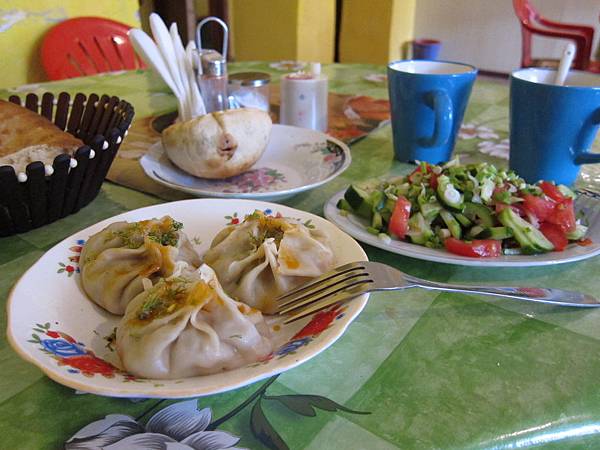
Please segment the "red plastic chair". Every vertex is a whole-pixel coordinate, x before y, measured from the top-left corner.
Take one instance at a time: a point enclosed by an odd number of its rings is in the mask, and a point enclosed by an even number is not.
[[[41,50],[42,65],[50,81],[114,71],[131,70],[146,67],[138,57],[129,41],[127,34],[130,27],[124,24],[108,19],[96,17],[82,17],[66,20],[50,29],[43,40]]]
[[[531,55],[531,49],[532,35],[537,34],[542,36],[573,40],[576,46],[576,52],[573,64],[573,68],[581,70],[595,70],[598,65],[594,62],[590,61],[594,32],[594,28],[584,25],[569,24],[556,22],[545,18],[538,13],[528,0],[513,0],[513,7],[521,23],[522,37],[522,57],[521,66],[526,68],[537,64]]]

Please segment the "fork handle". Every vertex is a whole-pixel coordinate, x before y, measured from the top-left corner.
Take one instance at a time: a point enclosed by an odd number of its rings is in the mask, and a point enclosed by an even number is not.
[[[600,302],[594,297],[585,293],[551,288],[523,287],[478,286],[441,283],[419,279],[412,277],[406,277],[414,285],[425,289],[473,294],[478,294],[523,300],[564,306],[587,307],[596,307],[600,306]]]

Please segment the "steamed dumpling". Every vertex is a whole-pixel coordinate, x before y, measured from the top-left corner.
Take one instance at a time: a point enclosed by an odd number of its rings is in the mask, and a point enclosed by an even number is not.
[[[276,309],[275,297],[305,282],[310,278],[318,276],[334,268],[334,254],[324,234],[315,228],[310,228],[292,219],[265,216],[262,212],[257,211],[245,219],[241,224],[228,226],[215,237],[203,260],[214,269],[226,292],[238,300],[260,310],[265,313],[274,313]]]
[[[186,235],[181,231],[183,225],[168,216],[162,218],[130,223],[126,222],[116,222],[90,237],[84,245],[80,257],[81,282],[84,290],[91,300],[112,313],[122,315],[128,303],[143,290],[142,279],[147,278],[152,280],[172,275],[176,261],[184,261],[196,267],[200,266],[200,261]]]
[[[197,272],[186,271],[159,281],[149,289],[138,295],[129,305],[117,329],[116,338],[116,348],[125,369],[130,373],[139,377],[169,379],[211,374],[240,367],[258,360],[273,351],[268,329],[260,312],[246,305],[239,303],[227,296],[220,286],[214,271],[204,264]]]
[[[162,132],[162,143],[168,157],[174,164],[184,171],[198,177],[214,179],[221,179],[237,175],[249,169],[261,156],[265,150],[272,126],[272,122],[269,114],[261,110],[244,108],[215,112],[201,116],[185,122],[173,124]]]

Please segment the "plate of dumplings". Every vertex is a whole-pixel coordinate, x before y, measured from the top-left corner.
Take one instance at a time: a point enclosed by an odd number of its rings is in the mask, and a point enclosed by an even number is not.
[[[342,264],[368,259],[355,240],[321,217],[277,204],[248,200],[194,199],[141,208],[103,221],[69,237],[45,253],[19,280],[10,294],[8,304],[8,340],[21,357],[37,366],[56,382],[81,391],[107,396],[145,398],[179,398],[208,395],[232,390],[291,369],[319,354],[337,340],[366,305],[368,294],[325,309],[298,321],[284,324],[285,316],[275,315],[277,296]]]

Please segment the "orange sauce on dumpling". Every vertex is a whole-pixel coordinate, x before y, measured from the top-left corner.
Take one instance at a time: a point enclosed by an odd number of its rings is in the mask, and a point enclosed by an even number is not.
[[[147,292],[146,300],[139,307],[134,317],[130,319],[130,323],[140,325],[151,322],[153,320],[173,313],[186,306],[204,306],[216,298],[216,292],[208,284],[203,281],[192,281],[179,277],[171,279],[163,279]]]
[[[280,253],[279,257],[279,261],[290,269],[296,269],[300,267],[300,262],[293,255],[286,253]]]

